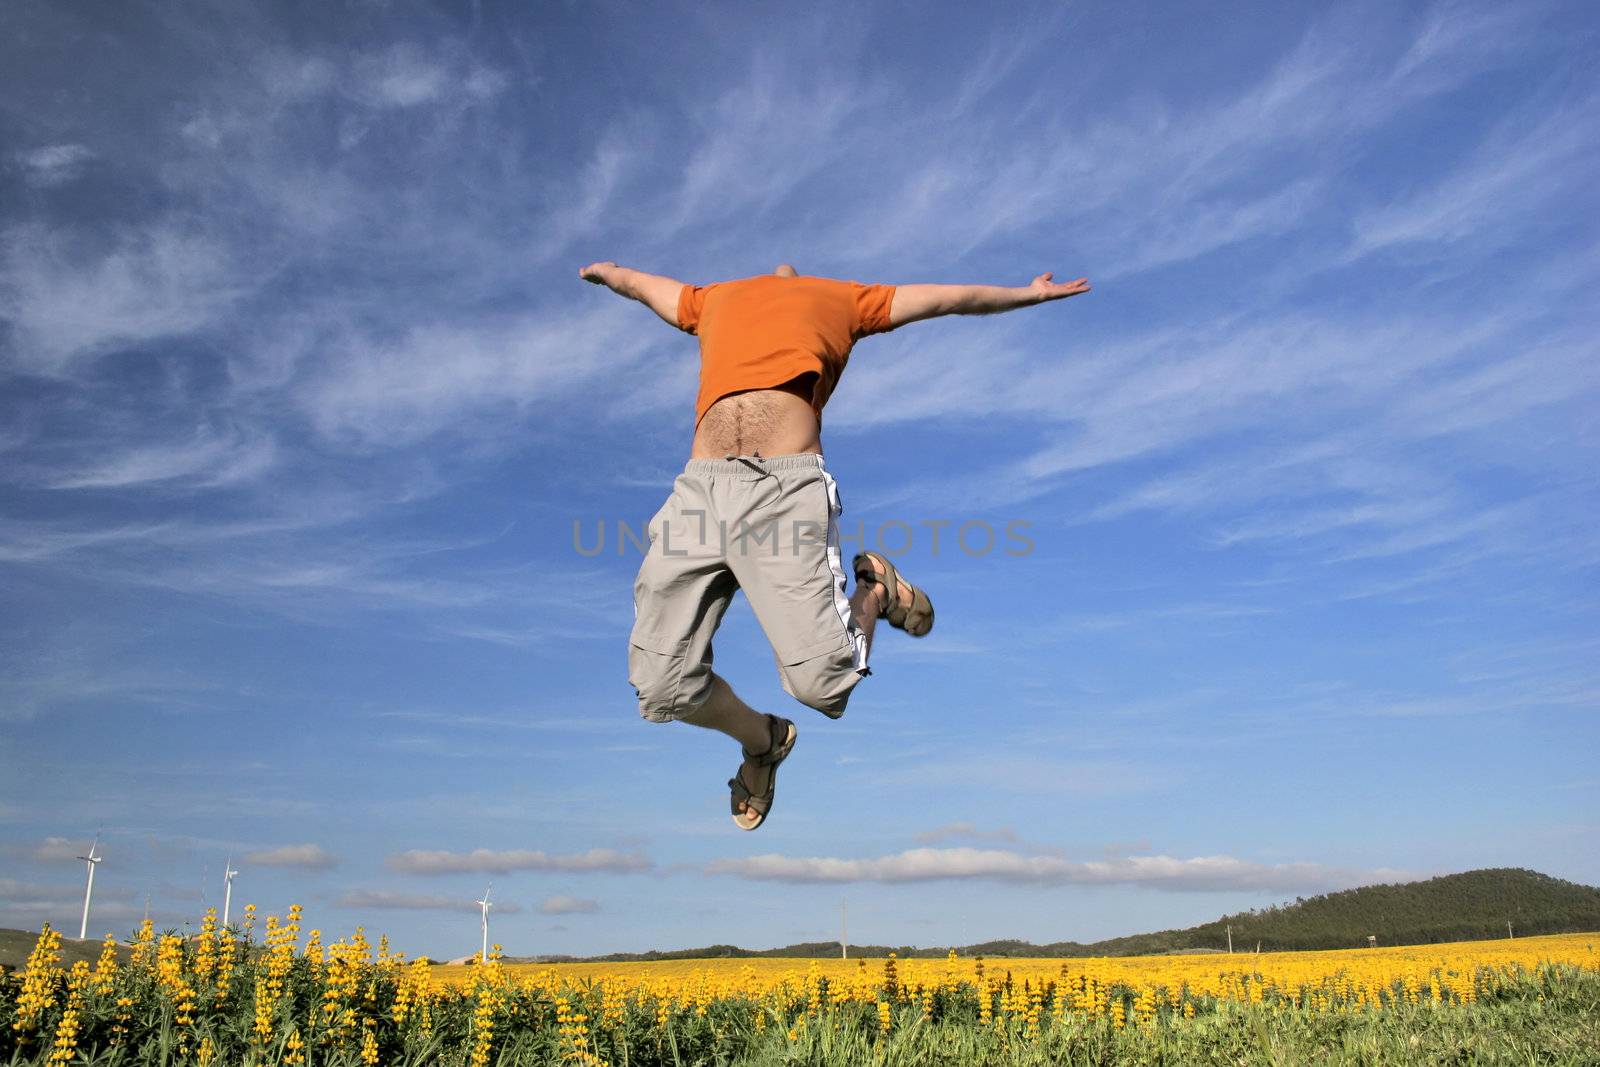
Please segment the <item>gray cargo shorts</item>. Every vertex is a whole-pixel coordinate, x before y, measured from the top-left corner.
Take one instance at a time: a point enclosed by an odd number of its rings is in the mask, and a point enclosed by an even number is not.
[[[866,639],[851,617],[839,547],[838,515],[843,511],[836,484],[818,454],[745,456],[689,461],[664,505],[650,521],[647,551],[635,582],[635,621],[630,638],[629,681],[637,692],[641,716],[653,722],[673,721],[691,713],[707,700],[711,683],[712,638],[736,591],[742,589],[773,648],[783,688],[801,702],[834,718],[842,715],[853,687],[868,672]]]

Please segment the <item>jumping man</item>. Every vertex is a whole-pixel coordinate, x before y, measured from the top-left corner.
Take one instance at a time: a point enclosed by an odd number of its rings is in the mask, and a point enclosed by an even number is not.
[[[880,618],[916,637],[927,635],[935,617],[930,599],[879,553],[865,550],[851,562],[857,585],[850,597],[841,564],[837,520],[842,508],[835,481],[823,463],[820,417],[858,338],[947,314],[991,314],[1088,292],[1086,278],[1059,285],[1045,272],[1026,287],[921,284],[889,287],[800,275],[786,263],[770,274],[698,287],[602,261],[581,269],[582,278],[645,304],[669,324],[700,338],[701,369],[691,456],[666,502],[650,521],[649,546],[635,583],[635,623],[630,637],[629,674],[643,717],[652,722],[681,721],[722,732],[740,742],[745,760],[729,783],[733,821],[744,831],[759,827],[773,805],[776,769],[793,748],[797,734],[793,721],[751,710],[712,669],[712,638],[736,590],[743,590],[773,649],[784,690],[832,719],[842,715],[853,687],[866,675],[875,622]]]

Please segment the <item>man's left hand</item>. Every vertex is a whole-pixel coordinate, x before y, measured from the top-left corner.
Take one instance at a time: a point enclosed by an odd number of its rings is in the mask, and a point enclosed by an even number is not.
[[[1029,288],[1038,295],[1041,302],[1065,298],[1089,291],[1090,287],[1085,277],[1066,283],[1056,283],[1052,282],[1053,272],[1045,272],[1034,279]]]

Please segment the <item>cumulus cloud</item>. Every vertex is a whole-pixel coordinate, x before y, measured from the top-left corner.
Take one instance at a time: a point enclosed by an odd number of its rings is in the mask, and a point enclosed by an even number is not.
[[[791,857],[777,854],[713,861],[704,868],[708,874],[733,876],[751,880],[807,883],[883,882],[900,883],[945,880],[979,880],[1038,885],[1128,885],[1177,891],[1216,890],[1249,891],[1323,891],[1406,877],[1393,870],[1350,871],[1312,863],[1260,864],[1225,856],[1178,858],[1166,856],[1128,856],[1076,862],[1052,856],[1034,856],[1006,850],[963,848],[922,848],[874,858]]]
[[[599,911],[598,902],[592,899],[578,898],[568,896],[556,895],[548,898],[541,903],[539,911],[544,914],[562,914],[593,913]]]
[[[496,850],[480,849],[463,853],[444,851],[411,850],[388,857],[387,864],[390,869],[404,873],[431,874],[472,872],[487,873],[508,873],[521,870],[628,873],[650,870],[655,864],[640,852],[623,853],[612,849],[597,848],[571,855],[557,855],[538,850]]]
[[[480,909],[477,900],[444,895],[384,890],[353,890],[344,893],[334,901],[335,906],[356,909],[434,910],[459,911],[478,913]],[[501,914],[514,914],[522,911],[521,905],[492,901],[492,911]]]
[[[330,868],[338,863],[337,858],[316,844],[302,844],[281,847],[249,853],[245,857],[246,862],[262,866],[298,867],[316,869]]]

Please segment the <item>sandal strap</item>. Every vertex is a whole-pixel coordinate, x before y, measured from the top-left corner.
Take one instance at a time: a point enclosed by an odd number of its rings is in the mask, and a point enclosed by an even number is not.
[[[916,589],[913,602],[905,614],[904,629],[914,637],[924,636],[933,626],[934,611],[931,601],[921,589]]]
[[[760,817],[754,825],[759,826],[769,812],[775,795],[775,781],[766,794],[753,794],[738,775],[728,781],[730,792],[730,812],[737,817],[742,814],[747,815],[753,813]],[[744,805],[745,811],[740,813],[740,805]]]
[[[934,613],[931,601],[923,590],[902,576],[892,562],[880,553],[865,551],[855,556],[853,562],[858,580],[878,584],[882,590],[880,617],[884,618],[893,626],[918,637],[923,636],[931,629]],[[898,595],[898,588],[903,583],[910,591],[909,603]],[[868,559],[879,562],[884,569],[882,574],[876,573]]]
[[[787,757],[788,752],[785,745],[788,740],[788,733],[792,723],[788,720],[772,714],[767,714],[770,741],[768,749],[762,753],[752,753],[747,750],[742,750],[746,758],[755,761],[758,766],[774,766]]]
[[[895,613],[903,610],[898,595],[899,582],[903,581],[891,561],[877,552],[865,551],[854,556],[853,563],[858,582],[863,579],[881,586],[882,592],[880,617],[888,617],[893,625],[900,625],[895,619]],[[875,560],[884,568],[881,574],[874,569],[868,560]]]

